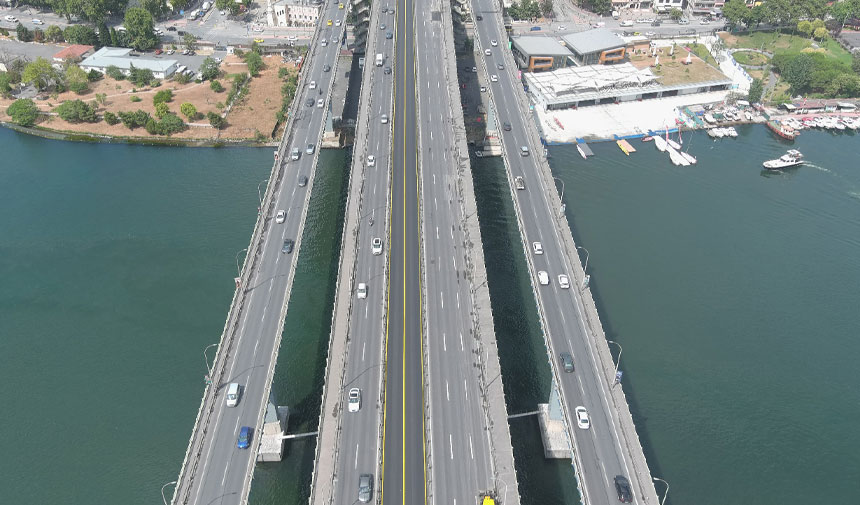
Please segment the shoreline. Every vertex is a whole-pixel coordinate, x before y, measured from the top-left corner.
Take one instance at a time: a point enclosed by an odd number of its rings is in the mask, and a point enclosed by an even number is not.
[[[261,143],[254,140],[209,139],[189,138],[119,136],[59,130],[35,126],[27,127],[5,121],[0,121],[1,126],[17,132],[47,139],[74,142],[103,143],[122,143],[132,145],[147,145],[173,147],[277,147],[278,143],[274,141]]]

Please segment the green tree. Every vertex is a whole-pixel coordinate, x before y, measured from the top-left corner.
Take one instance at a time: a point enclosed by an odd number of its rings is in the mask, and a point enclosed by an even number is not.
[[[224,91],[223,85],[218,81],[214,80],[210,82],[210,87],[214,92],[219,93]]]
[[[814,29],[813,34],[814,38],[821,40],[825,39],[828,35],[828,30],[824,27],[819,27]]]
[[[153,103],[156,105],[160,103],[166,103],[171,102],[173,98],[173,94],[172,90],[168,89],[158,91],[153,98]]]
[[[226,10],[232,15],[238,14],[241,5],[233,0],[216,0],[215,3],[217,10]]]
[[[197,115],[197,110],[195,106],[189,102],[181,103],[180,109],[181,113],[185,116],[190,120],[193,120]]]
[[[540,10],[544,18],[553,18],[553,0],[542,0],[540,3]]]
[[[127,128],[132,129],[146,125],[146,124],[151,118],[149,114],[142,110],[138,110],[133,112],[120,111],[118,115],[121,121]]]
[[[154,24],[152,15],[145,9],[137,7],[133,7],[126,10],[124,20],[124,24],[131,48],[132,47],[137,50],[146,50],[155,46],[158,41],[157,37],[154,32]]]
[[[747,100],[751,103],[757,103],[761,101],[763,90],[763,83],[762,79],[754,79],[750,85]]]
[[[612,8],[611,0],[582,0],[581,5],[591,11],[601,15],[607,15],[611,12]]]
[[[102,106],[105,106],[107,102],[107,95],[104,93],[96,93],[95,96],[96,102]]]
[[[73,64],[66,64],[64,70],[64,79],[66,87],[70,90],[78,94],[83,94],[89,89],[88,86],[89,82],[87,73],[78,66]]]
[[[202,80],[211,80],[217,78],[220,72],[219,63],[211,57],[206,57],[203,61],[200,67],[200,72]]]
[[[672,8],[669,13],[671,19],[675,20],[676,21],[680,20],[683,15],[683,11],[680,10],[682,9],[676,8]]]
[[[103,20],[98,26],[98,31],[99,45],[103,46],[110,46],[113,44],[110,27],[109,29],[106,24]]]
[[[46,39],[50,42],[57,43],[64,41],[63,30],[59,26],[53,25],[49,25],[45,31],[45,35]]]
[[[170,11],[165,0],[139,0],[139,6],[148,11],[154,19],[159,19],[166,15]]]
[[[109,65],[105,70],[106,75],[116,80],[124,80],[126,77],[124,73],[117,67],[113,65]]]
[[[803,34],[808,37],[811,36],[813,29],[812,23],[807,20],[803,20],[797,23],[797,30]]]
[[[218,114],[211,111],[207,113],[207,117],[210,123],[210,125],[217,129],[222,129],[225,125],[225,120]]]
[[[72,25],[67,27],[66,27],[63,33],[66,42],[73,44],[94,45],[92,46],[98,45],[99,40],[92,28],[84,25]]]
[[[154,79],[154,75],[151,69],[137,68],[132,65],[130,69],[128,79],[132,82],[137,86],[145,86],[151,83]]]
[[[19,22],[17,25],[16,30],[17,39],[22,42],[29,42],[33,40],[33,36],[32,32],[25,27]]]
[[[110,125],[114,125],[118,123],[120,121],[114,113],[107,111],[103,114],[104,121]]]
[[[173,80],[179,84],[184,84],[188,83],[190,80],[190,76],[184,73],[175,73],[173,79]]]
[[[22,78],[23,82],[33,84],[38,90],[43,91],[54,85],[59,81],[58,74],[49,61],[44,58],[40,57],[33,62],[27,65],[22,74]]]
[[[32,126],[35,122],[38,113],[38,109],[33,101],[29,99],[18,99],[7,108],[7,113],[12,119],[16,123],[22,126]]]
[[[165,113],[158,123],[157,128],[157,132],[162,135],[170,135],[184,130],[188,127],[181,118],[174,113]]]
[[[855,73],[860,74],[860,52],[855,52],[853,55],[852,59],[852,63],[851,65],[852,69]]]
[[[197,51],[197,37],[191,33],[187,32],[183,36],[183,46],[190,51]]]
[[[170,112],[167,103],[160,102],[155,104],[155,113],[156,117],[161,118],[166,114]]]
[[[172,4],[174,10],[177,11],[185,10],[186,7],[190,4],[190,0],[171,0],[171,6]]]
[[[9,74],[6,72],[0,72],[0,96],[7,97],[12,89]]]
[[[95,122],[98,120],[93,107],[80,99],[70,100],[65,101],[54,110],[63,120],[71,123],[90,122]]]
[[[104,76],[103,74],[98,71],[94,69],[91,69],[87,74],[87,78],[89,82],[95,82],[101,80]]]
[[[245,62],[247,65],[249,74],[252,76],[257,76],[259,72],[263,67],[263,62],[261,57],[258,53],[254,52],[248,52],[245,56]]]
[[[811,82],[812,73],[815,69],[815,63],[813,57],[807,53],[800,53],[789,60],[781,71],[781,75],[790,86],[793,94],[798,94],[807,91]],[[776,65],[776,58],[774,58],[774,65]]]

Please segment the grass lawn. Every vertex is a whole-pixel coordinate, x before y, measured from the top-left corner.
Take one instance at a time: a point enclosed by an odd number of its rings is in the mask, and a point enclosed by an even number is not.
[[[765,71],[761,69],[753,69],[747,71],[750,76],[754,78],[763,79],[764,79],[765,75]]]
[[[777,32],[755,32],[750,34],[740,35],[724,33],[719,34],[728,48],[739,48],[762,49],[773,53],[785,51],[799,51],[812,47],[813,41],[801,35],[794,35]],[[835,41],[830,38],[822,42],[816,42],[820,48],[824,48],[827,55],[835,58],[844,63],[851,64],[851,55],[846,51]]]
[[[768,62],[768,58],[762,54],[750,51],[739,51],[732,54],[734,58],[739,64],[746,65],[758,66],[766,64]]]
[[[696,43],[685,46],[692,50],[693,54],[694,54],[703,60],[707,63],[715,67],[719,66],[718,64],[706,47],[702,44]]]

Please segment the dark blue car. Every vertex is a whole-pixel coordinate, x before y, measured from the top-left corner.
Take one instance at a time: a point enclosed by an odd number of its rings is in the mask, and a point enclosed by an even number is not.
[[[250,445],[253,429],[247,426],[243,426],[240,430],[237,443],[237,448],[242,449],[247,449]]]

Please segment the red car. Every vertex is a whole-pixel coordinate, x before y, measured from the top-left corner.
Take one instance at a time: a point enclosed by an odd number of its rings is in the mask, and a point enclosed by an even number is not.
[[[163,53],[162,49],[156,49],[154,52],[155,55],[159,55]]]

